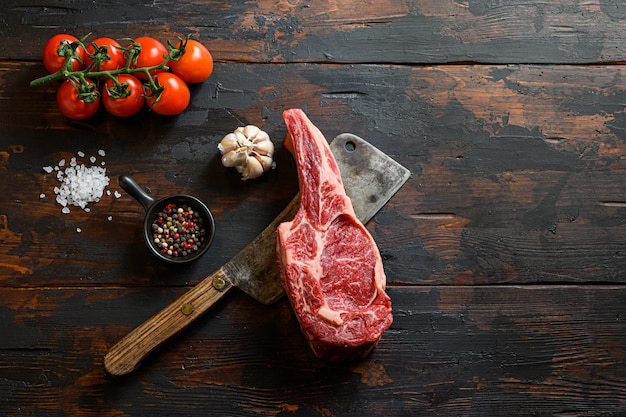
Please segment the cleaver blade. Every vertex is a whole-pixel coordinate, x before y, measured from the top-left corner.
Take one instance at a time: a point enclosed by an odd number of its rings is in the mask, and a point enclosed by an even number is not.
[[[112,375],[122,375],[132,372],[149,353],[172,336],[185,328],[210,308],[230,290],[236,286],[261,303],[269,305],[281,298],[284,294],[276,261],[276,229],[279,224],[293,219],[299,207],[300,198],[299,193],[287,206],[260,234],[229,261],[161,311],[133,330],[110,349],[104,358],[105,369]],[[350,133],[338,135],[329,145],[339,167],[346,192],[351,199],[357,217],[365,224],[376,214],[403,185],[410,176],[410,171],[363,139]]]

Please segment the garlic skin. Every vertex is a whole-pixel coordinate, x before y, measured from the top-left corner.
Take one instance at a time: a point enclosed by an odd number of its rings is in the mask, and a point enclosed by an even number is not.
[[[222,163],[224,167],[232,167],[236,168],[238,172],[242,174],[242,180],[254,179],[259,177],[270,169],[275,168],[275,164],[273,160],[274,146],[266,132],[253,125],[249,125],[244,127],[239,127],[233,132],[226,135],[217,146],[222,156]]]

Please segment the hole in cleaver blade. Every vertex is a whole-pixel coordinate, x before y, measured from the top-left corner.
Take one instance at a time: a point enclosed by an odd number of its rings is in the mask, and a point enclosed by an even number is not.
[[[410,171],[387,155],[363,139],[353,134],[345,133],[339,135],[329,144],[339,167],[346,192],[352,201],[357,216],[363,223],[367,223],[392,197],[402,186],[410,176]]]

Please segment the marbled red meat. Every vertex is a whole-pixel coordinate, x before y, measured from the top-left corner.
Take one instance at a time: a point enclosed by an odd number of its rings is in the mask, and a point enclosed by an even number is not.
[[[317,356],[327,361],[340,362],[359,359],[368,355],[378,342],[382,334],[392,324],[391,303],[385,291],[386,279],[379,251],[371,235],[356,217],[351,201],[345,192],[338,166],[325,138],[300,109],[290,109],[283,114],[288,130],[286,145],[294,155],[298,169],[301,205],[293,221],[280,224],[277,231],[277,255],[282,284],[308,343]]]

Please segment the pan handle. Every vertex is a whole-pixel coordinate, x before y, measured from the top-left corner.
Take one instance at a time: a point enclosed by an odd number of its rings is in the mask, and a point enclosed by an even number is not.
[[[141,203],[145,210],[148,210],[151,205],[156,201],[150,196],[136,183],[134,179],[126,175],[122,175],[118,177],[118,182],[121,188],[123,189],[136,200]]]
[[[209,309],[229,291],[234,286],[221,268],[203,280],[168,306],[136,328],[114,345],[104,357],[104,364],[106,371],[112,375],[121,376],[129,373],[138,367],[141,361],[151,352],[172,336],[185,328]]]

